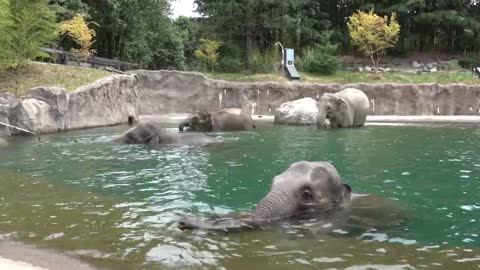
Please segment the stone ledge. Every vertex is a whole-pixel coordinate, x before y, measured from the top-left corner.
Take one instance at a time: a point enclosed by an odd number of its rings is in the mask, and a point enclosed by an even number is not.
[[[407,116],[385,115],[369,115],[367,118],[367,125],[379,125],[402,124],[480,124],[480,116]],[[140,120],[155,120],[162,121],[166,123],[178,123],[189,115],[185,113],[180,113],[176,114],[143,115],[140,116]],[[256,122],[274,123],[274,115],[252,115],[253,120]]]

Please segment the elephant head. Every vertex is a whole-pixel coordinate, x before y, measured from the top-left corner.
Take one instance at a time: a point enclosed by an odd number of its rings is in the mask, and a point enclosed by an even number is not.
[[[141,122],[136,126],[131,128],[122,134],[112,140],[117,143],[134,144],[158,144],[162,142],[170,139],[170,137],[165,131],[161,129],[159,123],[151,122]]]
[[[320,161],[314,162],[301,161],[293,164],[284,172],[274,178],[272,184],[270,192],[260,201],[254,211],[246,214],[242,217],[217,219],[204,221],[186,219],[179,222],[178,226],[181,230],[190,229],[200,229],[226,231],[246,230],[260,228],[273,222],[288,218],[304,219],[321,218],[327,218],[337,211],[349,208],[351,201],[351,188],[343,182],[334,166],[329,163]]]
[[[346,115],[348,112],[348,105],[345,99],[340,98],[334,94],[328,93],[324,93],[320,98],[318,105],[318,109],[317,124],[318,128],[325,128],[328,126],[326,120],[328,119],[331,127],[340,127],[341,124],[347,116]]]
[[[213,130],[212,118],[211,114],[206,111],[199,111],[189,116],[180,123],[178,127],[179,131],[183,131],[186,126],[188,131],[209,132]]]

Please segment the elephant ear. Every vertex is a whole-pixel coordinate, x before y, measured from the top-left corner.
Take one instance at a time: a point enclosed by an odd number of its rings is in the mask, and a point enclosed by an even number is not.
[[[343,185],[344,189],[344,190],[343,194],[344,198],[348,198],[350,201],[351,197],[352,189],[349,185],[344,183]]]
[[[348,104],[346,100],[342,98],[339,98],[338,101],[339,105],[338,103],[339,107],[338,106],[339,110],[340,111],[347,111],[348,109]]]

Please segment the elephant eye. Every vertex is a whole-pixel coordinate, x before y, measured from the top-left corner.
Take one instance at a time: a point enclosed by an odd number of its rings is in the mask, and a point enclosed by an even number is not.
[[[308,189],[304,189],[303,193],[302,194],[302,200],[303,198],[304,202],[308,202],[307,203],[313,202],[313,196],[312,192]]]

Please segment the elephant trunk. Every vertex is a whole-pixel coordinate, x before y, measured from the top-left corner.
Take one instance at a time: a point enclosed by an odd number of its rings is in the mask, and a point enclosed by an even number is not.
[[[317,128],[327,128],[328,126],[326,121],[327,119],[327,112],[325,108],[325,106],[322,106],[321,102],[318,107],[317,124]]]
[[[183,131],[185,127],[186,127],[190,126],[189,119],[184,119],[186,120],[181,121],[178,127],[179,131]]]
[[[207,230],[214,231],[231,232],[253,230],[261,228],[276,220],[294,215],[297,206],[293,199],[286,192],[280,191],[271,191],[257,206],[254,212],[250,213],[240,218],[222,218],[203,221],[195,219],[183,219],[178,224],[178,228],[182,230]]]
[[[201,221],[203,220],[191,219],[185,219],[181,220],[178,224],[178,228],[181,230],[204,230],[224,232],[237,232],[242,231],[253,230],[259,227],[261,225],[253,219],[247,218],[236,218],[238,219],[230,218],[220,218],[220,219]]]
[[[265,198],[260,201],[252,215],[258,220],[269,221],[291,216],[294,214],[297,208],[297,203],[291,197],[288,193],[281,190],[272,190]]]

